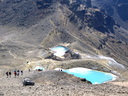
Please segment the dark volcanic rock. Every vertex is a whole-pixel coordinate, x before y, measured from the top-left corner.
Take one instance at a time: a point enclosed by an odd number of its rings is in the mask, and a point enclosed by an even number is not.
[[[128,23],[126,23],[128,20],[128,0],[93,0],[92,3],[92,5],[97,7],[105,11],[106,13],[114,18],[118,24],[127,29]]]
[[[126,3],[122,3],[117,5],[117,10],[121,19],[124,21],[128,21],[128,2]]]
[[[42,0],[44,1],[40,0],[17,0],[19,1],[15,0],[4,0],[4,1],[0,3],[0,25],[8,25],[12,26],[13,23],[13,26],[17,26],[20,27],[24,26],[27,27],[32,25],[38,22],[38,21],[46,16],[47,16],[53,12],[53,9],[41,10],[39,9],[48,8],[51,4],[52,3],[51,0],[44,0],[46,1]]]
[[[98,9],[88,8],[90,9],[80,10],[75,11],[75,14],[72,14],[70,17],[70,21],[74,23],[78,23],[76,24],[79,25],[83,28],[86,26],[88,26],[98,30],[104,33],[106,32],[109,33],[114,33],[113,27],[115,24],[115,22],[109,15],[105,14],[99,10]],[[75,9],[70,9],[73,10],[77,10]]]

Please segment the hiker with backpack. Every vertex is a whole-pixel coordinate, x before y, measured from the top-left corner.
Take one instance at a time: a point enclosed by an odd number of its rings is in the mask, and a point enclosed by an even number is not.
[[[14,73],[15,79],[17,74],[16,70],[15,69]]]

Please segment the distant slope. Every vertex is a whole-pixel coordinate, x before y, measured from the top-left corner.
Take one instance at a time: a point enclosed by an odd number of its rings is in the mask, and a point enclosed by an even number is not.
[[[107,13],[109,15],[113,17],[116,22],[117,23],[124,28],[128,30],[127,25],[128,27],[128,0],[92,0],[92,5],[95,6],[96,6]]]
[[[5,0],[0,2],[0,40],[0,48],[1,52],[0,55],[1,65],[14,65],[8,68],[12,68],[17,65],[22,65],[19,67],[25,67],[24,65],[31,61],[37,60],[41,60],[44,54],[48,53],[49,48],[60,44],[68,44],[71,50],[78,50],[79,52],[94,55],[102,55],[109,56],[113,58],[119,62],[127,66],[128,60],[128,32],[126,27],[122,28],[122,23],[118,23],[114,15],[110,15],[110,14],[101,10],[106,1],[100,2],[94,2],[95,0],[89,1],[91,0]],[[99,6],[97,8],[93,6]],[[118,17],[119,15],[114,14]],[[125,18],[126,22],[128,20]],[[113,1],[112,5],[115,2]],[[106,3],[109,4],[109,2]]]

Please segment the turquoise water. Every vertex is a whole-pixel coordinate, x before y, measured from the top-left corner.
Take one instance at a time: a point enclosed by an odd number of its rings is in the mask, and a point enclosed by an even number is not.
[[[113,80],[117,77],[116,76],[112,74],[98,71],[90,70],[92,69],[80,68],[75,68],[71,69],[63,70],[63,72],[65,72],[69,74],[71,74],[75,76],[80,78],[84,78],[89,81],[93,84],[99,84]]]
[[[58,56],[62,56],[66,53],[65,52],[69,50],[67,47],[61,46],[57,46],[50,49],[55,52],[54,55]]]
[[[52,48],[51,49],[51,50],[56,51],[63,51],[65,52],[69,49],[67,47],[61,46],[57,46]]]

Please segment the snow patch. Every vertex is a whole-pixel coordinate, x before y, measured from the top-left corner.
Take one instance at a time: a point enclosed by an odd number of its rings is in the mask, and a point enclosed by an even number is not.
[[[68,69],[69,72],[77,73],[81,73],[88,74],[89,72],[90,70],[91,72],[91,69],[83,68],[78,67],[76,68]]]

